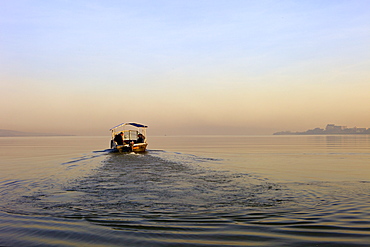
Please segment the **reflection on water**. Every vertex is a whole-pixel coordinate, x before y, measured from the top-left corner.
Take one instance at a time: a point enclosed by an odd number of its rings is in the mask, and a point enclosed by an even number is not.
[[[189,152],[151,150],[146,154],[111,154],[104,152],[94,152],[68,158],[56,166],[46,167],[48,176],[39,171],[39,180],[32,175],[15,178],[6,175],[0,182],[0,246],[261,246],[369,246],[370,242],[370,182],[359,175],[357,179],[344,180],[332,179],[306,179],[301,173],[317,168],[313,165],[306,169],[302,164],[327,161],[327,169],[335,170],[337,160],[343,160],[362,169],[362,174],[369,171],[362,165],[367,153],[365,145],[353,154],[360,142],[321,138],[295,139],[274,138],[269,139],[252,137],[254,144],[241,138],[237,140],[239,149],[219,149],[218,154],[211,155],[220,143],[207,142],[212,148],[205,148],[200,144],[186,147],[186,137],[182,148]],[[271,171],[268,163],[279,164],[281,169],[293,168],[294,164],[301,167],[291,172],[294,177],[284,180],[267,174]],[[58,175],[49,176],[53,169]],[[294,139],[296,144],[302,143],[300,147],[294,147]],[[261,169],[254,168],[259,163]],[[281,147],[276,146],[280,139]],[[203,155],[198,153],[203,148]]]

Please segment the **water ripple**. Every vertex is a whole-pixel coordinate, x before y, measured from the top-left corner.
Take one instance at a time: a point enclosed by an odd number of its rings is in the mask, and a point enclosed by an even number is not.
[[[12,225],[12,232],[24,232],[37,238],[33,243],[44,244],[63,239],[63,245],[130,246],[260,246],[311,246],[315,245],[332,246],[369,246],[370,222],[370,207],[368,195],[370,185],[367,181],[349,182],[273,183],[246,173],[214,170],[197,165],[201,162],[220,162],[220,160],[203,158],[191,155],[168,153],[158,151],[151,154],[109,154],[100,167],[96,168],[91,174],[71,180],[60,187],[36,185],[30,193],[19,198],[11,198],[7,212],[20,215],[19,217],[34,217],[33,227],[17,223]],[[9,180],[2,183],[7,189],[16,187],[18,182]],[[84,163],[85,157],[65,163],[65,165]],[[0,229],[9,229],[3,221]],[[93,232],[99,232],[97,237]]]

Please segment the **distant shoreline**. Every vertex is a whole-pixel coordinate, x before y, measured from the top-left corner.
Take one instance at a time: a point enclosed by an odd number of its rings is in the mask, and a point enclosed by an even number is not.
[[[282,131],[283,132],[278,132],[272,134],[274,135],[370,135],[370,133],[314,133],[298,132]]]
[[[45,133],[40,133],[26,132],[11,130],[4,129],[0,129],[0,137],[39,137],[56,136],[74,136],[72,135],[63,134]]]
[[[302,132],[298,132],[284,131],[273,133],[273,135],[370,135],[370,128],[357,128],[359,127],[348,128],[345,126],[338,126],[334,124],[327,124],[326,128],[325,129],[319,128],[312,129]]]

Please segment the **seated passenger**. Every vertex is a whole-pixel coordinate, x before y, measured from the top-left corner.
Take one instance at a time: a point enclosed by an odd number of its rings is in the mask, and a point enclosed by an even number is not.
[[[145,137],[141,134],[139,132],[138,136],[137,143],[144,143]]]
[[[117,144],[118,145],[123,145],[124,144],[123,139],[123,132],[122,132],[118,134],[117,134],[114,139],[114,140]]]

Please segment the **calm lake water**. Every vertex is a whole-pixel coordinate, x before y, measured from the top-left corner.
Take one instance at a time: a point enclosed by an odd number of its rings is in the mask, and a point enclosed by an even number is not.
[[[0,137],[0,246],[370,246],[370,136],[362,135],[342,136],[166,136],[149,138],[149,151],[145,154],[116,154],[107,152],[110,137]]]

